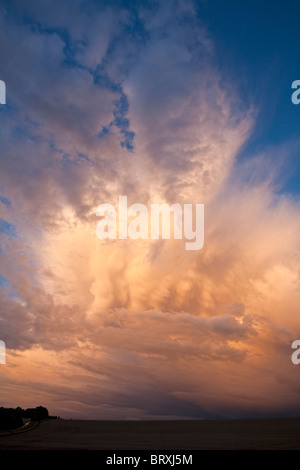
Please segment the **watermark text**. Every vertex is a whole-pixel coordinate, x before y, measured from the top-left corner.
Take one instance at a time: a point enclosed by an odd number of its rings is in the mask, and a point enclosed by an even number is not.
[[[292,93],[291,99],[293,104],[298,105],[300,102],[300,80],[294,80],[292,83],[292,84],[291,88],[296,90]]]
[[[0,339],[0,364],[6,364],[6,347],[4,341],[1,341]]]
[[[99,205],[96,211],[96,215],[103,218],[98,222],[96,229],[96,233],[99,239],[125,239],[129,238],[133,240],[142,239],[150,239],[154,240],[163,239],[185,239],[185,250],[200,250],[204,244],[204,204],[195,204],[194,208],[192,204],[184,204],[183,207],[179,204],[174,204],[170,206],[166,203],[160,204],[151,204],[150,213],[144,204],[132,204],[129,208],[127,205],[127,196],[119,196],[118,214],[114,205],[106,203]]]
[[[0,104],[6,104],[6,86],[4,81],[0,80]]]
[[[300,364],[300,340],[294,340],[291,346],[293,348],[291,349],[296,349],[296,351],[294,351],[291,357],[292,363],[296,365]]]

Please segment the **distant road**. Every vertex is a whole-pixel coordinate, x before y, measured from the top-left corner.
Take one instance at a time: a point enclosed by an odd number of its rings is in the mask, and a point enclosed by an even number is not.
[[[236,449],[300,449],[300,418],[293,419],[279,419],[195,421],[98,421],[72,420],[50,420],[42,421],[40,425],[29,431],[18,434],[6,436],[0,436],[0,450],[93,450],[97,449],[112,450],[157,450]]]
[[[35,421],[28,421],[20,427],[19,428],[15,428],[9,431],[0,431],[0,437],[10,435],[19,433],[26,432],[30,430],[39,425],[39,422]]]

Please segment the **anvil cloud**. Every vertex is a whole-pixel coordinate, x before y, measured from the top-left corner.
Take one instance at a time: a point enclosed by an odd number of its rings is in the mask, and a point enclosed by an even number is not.
[[[196,3],[188,1],[138,2],[31,1],[0,3],[0,40],[1,78],[7,85],[7,105],[0,107],[0,202],[1,234],[0,337],[6,344],[6,365],[0,368],[1,402],[6,406],[46,405],[52,413],[67,417],[118,419],[197,418],[299,414],[299,372],[290,359],[290,346],[299,331],[299,250],[300,232],[299,199],[277,189],[285,169],[285,156],[293,152],[297,142],[286,141],[283,145],[267,145],[248,158],[239,158],[255,129],[260,109],[254,99],[245,104],[233,79],[218,64],[217,44],[199,15]],[[96,208],[106,201],[116,206],[120,194],[127,195],[129,203],[205,203],[205,244],[201,251],[185,251],[180,240],[98,240]]]

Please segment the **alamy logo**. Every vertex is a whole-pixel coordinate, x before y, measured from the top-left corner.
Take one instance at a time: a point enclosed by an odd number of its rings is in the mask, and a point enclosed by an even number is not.
[[[292,84],[291,88],[297,90],[293,92],[291,98],[293,104],[298,105],[300,102],[300,96],[299,98],[300,92],[300,80],[294,80]]]
[[[171,220],[173,217],[173,224],[172,231],[174,239],[183,239],[188,240],[185,244],[185,250],[199,250],[203,247],[204,241],[204,204],[195,204],[195,225],[193,222],[193,204],[183,204],[183,210],[180,204],[174,204],[170,206],[167,204],[151,204],[151,211],[149,216],[147,207],[143,204],[132,204],[128,209],[127,204],[127,196],[119,196],[119,200],[118,217],[115,207],[111,204],[106,203],[98,206],[96,215],[103,218],[98,223],[96,229],[96,233],[99,239],[125,239],[129,238],[134,240],[141,239],[171,239]],[[193,225],[196,227],[193,231]]]
[[[0,80],[0,104],[6,104],[6,86],[4,81]]]
[[[291,349],[296,349],[296,351],[294,351],[291,357],[292,363],[296,365],[300,364],[300,340],[294,340],[291,346],[293,348]]]
[[[4,341],[1,341],[0,339],[0,364],[6,364],[6,349]]]

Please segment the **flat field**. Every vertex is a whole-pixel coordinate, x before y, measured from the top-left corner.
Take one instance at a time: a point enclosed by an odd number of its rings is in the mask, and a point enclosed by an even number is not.
[[[196,450],[251,449],[255,450],[266,449],[278,450],[283,449],[300,449],[300,418],[288,419],[219,420],[195,421],[114,421],[80,420],[66,420],[62,419],[42,421],[38,426],[26,432],[10,435],[0,436],[0,450]]]

